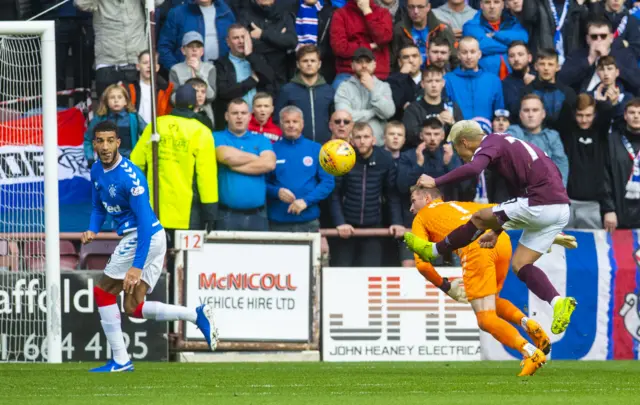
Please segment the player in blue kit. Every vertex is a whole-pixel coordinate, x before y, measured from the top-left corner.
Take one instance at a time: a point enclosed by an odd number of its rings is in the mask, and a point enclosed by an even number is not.
[[[104,271],[104,276],[94,288],[94,294],[100,315],[102,326],[113,353],[112,359],[103,366],[92,369],[91,372],[114,372],[133,371],[134,367],[127,352],[121,326],[121,314],[115,299],[121,291],[125,292],[123,305],[127,316],[162,321],[186,320],[194,323],[202,332],[212,351],[218,344],[218,332],[213,319],[213,305],[203,305],[194,309],[152,301],[144,301],[145,296],[153,291],[162,271],[167,244],[165,232],[150,205],[147,182],[142,172],[128,159],[121,156],[118,150],[121,141],[118,136],[116,123],[105,121],[97,124],[94,130],[93,147],[100,159],[91,168],[91,180],[94,186],[92,194],[93,204],[89,230],[83,233],[81,239],[83,244],[90,243],[101,228],[108,214],[112,215],[117,225],[117,233],[123,237],[111,257]]]

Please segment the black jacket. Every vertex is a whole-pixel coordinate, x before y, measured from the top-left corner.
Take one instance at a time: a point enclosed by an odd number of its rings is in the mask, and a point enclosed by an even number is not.
[[[546,126],[557,130],[561,127],[561,122],[572,116],[576,101],[576,94],[573,89],[559,82],[553,83],[542,81],[537,77],[534,81],[524,87],[522,95],[533,93],[537,94],[541,98],[543,102],[546,114]],[[519,116],[520,104],[519,102],[512,120],[511,124],[519,122]]]
[[[510,122],[512,123],[518,119],[520,102],[525,85],[524,80],[524,71],[514,71],[502,80],[503,95],[505,108],[510,112]]]
[[[589,49],[584,48],[575,51],[569,55],[557,76],[558,81],[572,88],[577,94],[587,91],[587,87],[596,70],[596,64],[589,65],[588,59]],[[638,94],[638,89],[640,89],[640,70],[637,65],[637,60],[633,52],[627,48],[623,48],[614,44],[611,50],[610,55],[614,57],[618,68],[620,72],[619,79],[624,85],[625,89],[634,94]]]
[[[625,135],[632,144],[635,155],[640,149],[640,135],[633,135],[628,133],[626,129],[626,124],[623,120],[620,124],[615,126],[608,138],[609,150],[609,159],[605,176],[605,187],[608,197],[601,206],[601,210],[605,213],[615,211],[618,219],[618,227],[626,229],[633,228],[640,228],[640,200],[630,199],[625,199],[626,189],[626,185],[632,171],[633,166],[633,162],[622,142],[622,136]]]
[[[404,149],[413,148],[422,142],[420,138],[420,134],[422,127],[422,123],[428,118],[436,116],[447,107],[453,109],[453,116],[456,122],[464,118],[458,104],[450,100],[443,93],[441,103],[437,105],[428,104],[423,98],[410,104],[404,111],[403,120],[406,131],[406,140]],[[447,135],[451,127],[445,124],[445,132]]]
[[[250,4],[250,8],[245,9],[243,14],[237,16],[238,22],[244,26],[251,32],[253,29],[251,23],[263,30],[261,38],[257,40],[253,39],[253,46],[254,52],[263,55],[265,60],[275,70],[275,93],[279,87],[289,81],[287,65],[288,61],[287,54],[295,50],[297,43],[297,35],[295,27],[295,18],[293,14],[275,5],[267,7],[260,6],[253,0]]]
[[[215,121],[217,124],[216,128],[223,129],[226,124],[224,118],[224,114],[228,104],[231,100],[242,97],[248,92],[253,89],[273,93],[274,88],[275,74],[272,66],[267,63],[262,55],[254,52],[245,59],[250,63],[251,67],[258,77],[259,83],[250,77],[238,83],[235,68],[228,55],[215,61],[216,75],[217,97],[215,101]]]
[[[382,210],[382,197],[385,196],[390,211],[391,223],[399,225],[403,223],[399,196],[396,187],[396,170],[392,155],[387,151],[375,145],[372,155],[367,159],[357,156],[356,163],[353,169],[344,176],[336,177],[336,183],[332,195],[331,210],[334,226],[348,224],[358,227],[372,227],[381,226],[383,221]]]
[[[589,2],[589,6],[591,11],[592,16],[604,17],[611,22],[614,33],[618,28],[622,28],[621,23],[625,18],[626,25],[622,34],[616,37],[614,41],[614,45],[625,47],[622,42],[626,41],[630,50],[635,54],[636,58],[640,58],[640,29],[638,21],[635,17],[629,15],[628,10],[623,7],[619,13],[611,12],[606,11],[604,2]]]
[[[602,209],[607,204],[603,203],[607,196],[604,186],[606,166],[608,142],[607,138],[612,116],[613,108],[609,102],[596,102],[596,115],[592,127],[587,130],[580,129],[575,120],[575,116],[565,116],[564,124],[559,129],[560,134],[569,163],[569,173],[567,187],[568,194],[571,199],[583,201],[600,201]]]
[[[328,83],[332,83],[336,75],[336,69],[335,56],[330,44],[330,26],[333,16],[333,14],[336,9],[332,6],[330,1],[325,1],[322,9],[318,14],[318,32],[317,47],[319,48],[321,57],[322,64],[320,72],[327,82]]]
[[[405,104],[414,102],[419,99],[423,91],[419,81],[417,85],[411,76],[411,75],[398,72],[390,74],[386,81],[390,84],[391,90],[394,102],[396,108],[396,112],[392,119],[395,120],[402,121],[405,109]]]
[[[529,36],[528,46],[535,58],[539,49],[548,48],[555,48],[554,43],[554,35],[556,28],[556,24],[548,0],[525,0],[523,3],[523,10],[517,17],[528,32]],[[584,46],[584,30],[583,23],[587,18],[589,12],[586,6],[579,6],[575,0],[566,0],[570,2],[566,18],[561,30],[562,34],[565,55],[566,55]],[[560,19],[563,10],[556,7],[556,11]]]

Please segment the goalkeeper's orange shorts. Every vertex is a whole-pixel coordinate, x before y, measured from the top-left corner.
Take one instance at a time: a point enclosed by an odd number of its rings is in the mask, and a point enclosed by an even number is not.
[[[497,295],[501,290],[507,275],[511,259],[512,251],[511,242],[507,234],[502,233],[499,237],[495,247],[492,249],[484,249],[480,247],[477,241],[466,247],[459,250],[463,272],[463,281],[467,297],[469,301],[485,297],[491,295]]]

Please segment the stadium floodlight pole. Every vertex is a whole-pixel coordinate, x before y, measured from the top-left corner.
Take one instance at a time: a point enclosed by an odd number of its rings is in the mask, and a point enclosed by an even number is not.
[[[46,202],[45,209],[45,232],[46,302],[47,312],[46,323],[47,359],[49,363],[62,363],[61,298],[59,224],[58,171],[57,107],[56,78],[55,27],[54,21],[15,22],[2,21],[0,25],[0,34],[17,35],[32,35],[41,37],[42,113],[42,120],[44,151],[44,197]]]
[[[159,185],[158,162],[158,146],[160,140],[160,136],[157,131],[157,108],[156,89],[157,83],[156,60],[156,33],[155,10],[155,0],[146,0],[148,38],[151,75],[151,84],[150,88],[151,94],[151,112],[152,116],[151,120],[152,132],[151,139],[152,145],[153,201],[153,207],[156,215],[159,219]]]

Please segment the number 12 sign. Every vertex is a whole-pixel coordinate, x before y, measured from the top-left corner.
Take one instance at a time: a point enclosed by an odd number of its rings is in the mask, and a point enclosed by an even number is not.
[[[204,243],[206,239],[205,231],[190,231],[180,231],[176,232],[177,236],[176,239],[177,249],[182,250],[200,251],[203,250]]]

